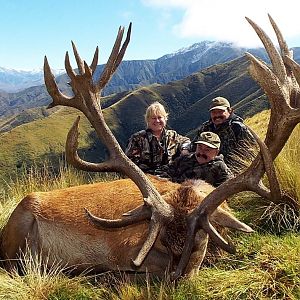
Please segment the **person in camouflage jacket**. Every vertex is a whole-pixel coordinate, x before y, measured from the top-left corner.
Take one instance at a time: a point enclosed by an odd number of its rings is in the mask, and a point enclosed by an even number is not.
[[[188,148],[190,141],[188,138],[179,134],[173,130],[165,129],[168,115],[166,112],[164,107],[159,102],[155,102],[148,107],[146,112],[145,119],[148,129],[139,131],[131,136],[128,142],[125,152],[128,157],[146,173],[154,174],[156,169],[173,161],[176,157],[180,156],[181,152]]]
[[[210,132],[203,132],[195,142],[197,146],[195,153],[185,156],[181,156],[168,166],[156,171],[156,174],[162,177],[168,178],[173,181],[180,183],[188,179],[201,179],[211,184],[216,187],[223,183],[225,181],[233,177],[232,173],[224,161],[222,154],[218,155],[220,144],[220,139],[217,134]]]
[[[257,148],[257,144],[254,138],[248,128],[243,122],[243,119],[235,114],[230,106],[229,101],[225,98],[221,97],[217,97],[212,100],[210,108],[210,120],[204,122],[198,130],[196,138],[193,140],[196,140],[202,132],[208,131],[216,133],[220,137],[221,143],[220,152],[224,157],[224,161],[230,166],[234,164],[236,157],[246,155],[252,151]]]

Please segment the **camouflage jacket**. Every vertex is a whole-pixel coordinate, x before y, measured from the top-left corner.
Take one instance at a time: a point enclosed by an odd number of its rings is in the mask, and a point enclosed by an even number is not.
[[[219,136],[221,141],[220,154],[223,154],[224,160],[229,166],[232,162],[234,155],[240,156],[246,152],[244,151],[252,147],[256,147],[256,142],[254,138],[247,127],[243,122],[242,118],[232,113],[230,117],[222,124],[216,127],[213,122],[210,120],[202,124],[202,125],[198,130],[196,138],[193,140],[196,140],[202,132],[206,131],[210,131],[215,133]]]
[[[233,177],[232,171],[228,168],[223,159],[223,155],[216,156],[214,160],[204,164],[199,164],[194,154],[186,156],[182,156],[178,158],[172,163],[168,166],[160,169],[155,173],[161,177],[165,177],[169,178],[173,181],[180,183],[188,179],[201,179],[211,184],[216,187],[228,179]]]
[[[151,129],[147,129],[138,132],[132,135],[129,140],[125,152],[127,156],[145,172],[153,174],[156,169],[162,165],[166,165],[173,161],[176,157],[180,156],[180,151],[185,145],[189,145],[190,141],[189,138],[179,135],[176,131],[164,129],[162,137],[160,141],[153,135]]]

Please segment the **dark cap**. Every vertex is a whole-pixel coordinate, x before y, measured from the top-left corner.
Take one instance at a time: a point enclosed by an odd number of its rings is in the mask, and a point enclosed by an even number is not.
[[[218,97],[214,98],[211,102],[211,103],[209,111],[216,109],[227,110],[229,107],[230,109],[230,104],[228,100],[226,98],[222,97]]]
[[[220,139],[218,135],[212,132],[202,132],[198,138],[195,142],[195,144],[203,144],[215,149],[220,149],[220,145],[221,143]]]

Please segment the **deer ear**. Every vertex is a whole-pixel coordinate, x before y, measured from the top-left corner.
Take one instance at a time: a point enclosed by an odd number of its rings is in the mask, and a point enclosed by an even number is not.
[[[211,216],[211,221],[212,221],[222,226],[235,229],[241,231],[248,233],[251,233],[255,231],[251,228],[251,227],[240,221],[236,218],[230,213],[219,207],[215,210],[215,211]]]

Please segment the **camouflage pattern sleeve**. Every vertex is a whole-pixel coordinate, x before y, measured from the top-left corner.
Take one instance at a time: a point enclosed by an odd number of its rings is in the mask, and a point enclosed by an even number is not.
[[[168,130],[166,131],[167,141],[167,148],[169,159],[168,157],[168,162],[172,162],[175,159],[181,155],[181,151],[185,149],[189,149],[190,141],[190,139],[177,133],[176,131],[172,130]]]
[[[240,122],[232,122],[232,129],[234,132],[236,139],[237,143],[241,146],[243,146],[243,144],[245,141],[252,144],[256,144],[256,142],[253,136],[246,125]]]
[[[131,160],[135,162],[136,161],[140,158],[141,153],[141,149],[138,140],[139,140],[136,135],[132,135],[129,140],[126,148],[125,153]]]
[[[213,182],[212,184],[216,187],[220,185],[227,180],[231,178],[233,178],[233,174],[224,161],[217,161],[213,166],[211,170],[211,177],[213,178]]]
[[[180,146],[180,150],[185,149],[187,149],[189,146],[191,142],[189,138],[185,136],[183,136],[177,133],[176,139]]]
[[[185,136],[181,135],[178,133],[177,134],[176,139],[177,141],[181,146],[182,149],[183,145],[188,144],[191,142],[189,138]]]
[[[149,170],[149,166],[144,162],[143,155],[143,151],[145,151],[143,143],[144,137],[143,139],[142,132],[138,132],[138,133],[132,135],[129,140],[127,146],[125,150],[125,154],[137,165],[144,171],[148,171]]]

